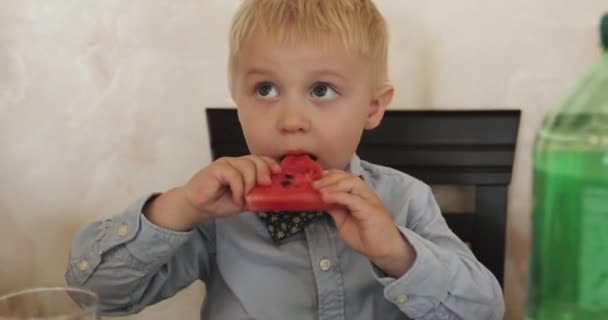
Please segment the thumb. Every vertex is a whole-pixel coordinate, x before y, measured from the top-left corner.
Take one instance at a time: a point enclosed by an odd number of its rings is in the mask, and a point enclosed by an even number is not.
[[[337,209],[333,209],[327,210],[327,212],[332,218],[335,224],[338,228],[344,223],[346,219],[348,214],[349,214],[347,210],[343,208],[335,208]]]

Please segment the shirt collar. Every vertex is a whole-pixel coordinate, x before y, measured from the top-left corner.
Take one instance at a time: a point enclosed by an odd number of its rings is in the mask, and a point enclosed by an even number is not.
[[[364,171],[361,165],[361,161],[357,154],[354,154],[351,160],[347,166],[345,171],[346,171],[356,176],[362,176],[364,175]]]

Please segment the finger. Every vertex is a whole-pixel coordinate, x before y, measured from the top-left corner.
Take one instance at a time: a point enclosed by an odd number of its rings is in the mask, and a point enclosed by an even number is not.
[[[218,167],[216,173],[216,179],[223,185],[229,187],[232,195],[233,202],[239,205],[239,206],[243,204],[243,198],[244,180],[242,174],[232,166],[230,164],[227,160],[222,161],[224,162],[218,163]]]
[[[329,170],[325,172],[321,179],[318,180],[313,183],[313,187],[317,189],[318,190],[327,186],[335,183],[340,180],[344,179],[350,176],[349,174],[343,171],[337,170]]]
[[[368,218],[368,215],[365,213],[372,212],[374,209],[369,202],[358,196],[349,193],[343,192],[335,192],[331,193],[322,193],[321,196],[324,201],[329,204],[335,204],[340,205],[347,208],[353,217],[358,220],[364,220]]]
[[[244,195],[255,186],[257,182],[256,166],[251,157],[240,157],[242,158],[237,158],[229,160],[229,162],[234,168],[240,172],[243,177],[244,183]]]
[[[333,192],[344,192],[359,196],[367,200],[372,200],[372,194],[369,188],[360,178],[353,176],[349,176],[337,181],[333,184],[329,185],[319,191],[332,193]]]
[[[252,156],[250,159],[254,163],[256,171],[256,180],[257,184],[267,185],[271,183],[271,169],[268,163],[261,158],[256,156]]]
[[[281,172],[281,167],[279,163],[276,160],[266,156],[261,156],[258,158],[260,158],[265,161],[268,165],[272,173],[277,174]]]
[[[329,209],[331,210],[327,210],[327,212],[332,218],[337,228],[339,229],[345,221],[348,214],[348,212],[344,209]]]

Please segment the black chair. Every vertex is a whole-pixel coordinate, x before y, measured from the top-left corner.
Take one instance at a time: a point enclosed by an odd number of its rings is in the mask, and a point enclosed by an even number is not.
[[[506,222],[508,188],[510,184],[520,118],[520,110],[446,111],[388,110],[379,128],[364,133],[361,143],[357,152],[362,159],[394,168],[409,174],[431,185],[459,185],[475,187],[475,212],[454,214],[444,213],[448,225],[462,240],[470,244],[472,250],[481,263],[490,269],[502,285],[504,269]],[[223,156],[235,156],[248,154],[235,109],[219,109],[211,108],[206,111],[213,160]]]

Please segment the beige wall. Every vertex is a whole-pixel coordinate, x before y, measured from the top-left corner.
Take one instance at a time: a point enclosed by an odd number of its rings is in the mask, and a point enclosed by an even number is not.
[[[130,1],[0,0],[0,293],[27,286],[62,284],[69,245],[74,232],[84,224],[116,213],[141,194],[178,184],[210,160],[204,116],[205,106],[231,105],[224,72],[228,21],[239,0],[136,0]],[[509,210],[506,288],[508,319],[521,319],[524,303],[529,235],[530,151],[534,132],[547,108],[552,107],[572,81],[598,57],[595,27],[601,12],[608,11],[606,0],[500,0],[422,1],[378,0],[392,29],[391,76],[398,88],[393,108],[523,108],[523,120]],[[196,318],[203,291],[199,283],[169,302],[150,308],[136,319]]]

